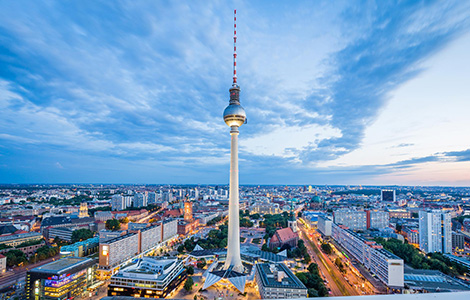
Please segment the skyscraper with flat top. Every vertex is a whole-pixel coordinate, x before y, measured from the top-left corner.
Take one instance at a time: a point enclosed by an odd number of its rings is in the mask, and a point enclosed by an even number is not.
[[[419,248],[426,253],[438,252],[445,253],[452,253],[452,241],[451,218],[450,213],[439,210],[431,210],[429,211],[419,211]]]

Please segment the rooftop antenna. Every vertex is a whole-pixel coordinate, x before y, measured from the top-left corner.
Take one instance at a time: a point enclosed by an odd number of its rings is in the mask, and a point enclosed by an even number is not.
[[[233,64],[233,86],[237,86],[237,82],[236,65],[236,57],[237,59],[236,46],[237,37],[236,34],[236,8],[234,11],[234,45]]]

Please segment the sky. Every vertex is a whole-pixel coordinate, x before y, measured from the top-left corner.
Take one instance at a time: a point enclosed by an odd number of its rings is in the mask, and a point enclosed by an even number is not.
[[[86,1],[0,1],[0,183],[132,183],[155,184],[227,184],[229,179],[230,129],[223,122],[222,113],[228,102],[232,82],[233,8],[237,8],[237,71],[242,103],[249,121],[239,129],[240,184],[274,184],[429,185],[470,186],[470,1]]]

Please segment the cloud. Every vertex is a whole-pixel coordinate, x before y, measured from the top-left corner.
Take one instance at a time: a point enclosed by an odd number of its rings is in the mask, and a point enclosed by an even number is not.
[[[450,41],[463,32],[463,28],[468,28],[469,23],[468,18],[464,18],[460,7],[436,2],[428,7],[420,3],[403,3],[391,6],[387,3],[379,3],[376,7],[368,9],[358,8],[348,11],[349,19],[354,22],[360,19],[364,27],[361,36],[354,40],[343,49],[331,56],[330,60],[336,67],[332,73],[323,78],[325,94],[323,102],[316,94],[311,95],[305,103],[305,111],[321,111],[331,116],[330,125],[341,130],[342,137],[329,139],[324,146],[329,155],[322,155],[323,159],[333,159],[359,148],[366,128],[376,117],[386,103],[389,93],[401,84],[418,75],[421,71],[419,63],[439,50]],[[305,162],[314,157],[318,149],[307,149],[303,155]],[[435,13],[427,14],[428,10]],[[344,25],[351,24],[345,21]],[[358,29],[352,25],[352,29]]]
[[[37,178],[25,163],[29,155],[49,166],[60,160],[73,181],[73,169],[96,174],[95,180],[106,177],[131,181],[143,174],[159,179],[190,182],[194,177],[209,182],[226,182],[230,137],[221,115],[227,103],[231,76],[231,10],[223,3],[160,3],[141,1],[137,2],[88,3],[51,2],[44,6],[34,3],[26,5],[10,2],[0,3],[0,138],[3,144],[0,162],[8,167],[0,175],[6,181],[14,168],[18,170],[17,179]],[[365,129],[383,108],[391,91],[420,72],[420,62],[438,51],[469,26],[463,14],[465,3],[367,4],[359,6],[355,3],[327,4],[301,2],[280,7],[269,3],[241,3],[239,19],[239,77],[242,88],[242,103],[247,111],[249,122],[240,129],[240,154],[247,182],[256,182],[263,172],[275,175],[272,180],[282,181],[291,172],[314,179],[338,171],[345,181],[348,176],[387,172],[388,168],[363,166],[327,169],[317,168],[317,163],[338,158],[360,147]],[[389,168],[396,168],[423,162],[405,161]],[[121,177],[117,176],[113,164],[123,167]]]
[[[442,153],[447,157],[453,158],[454,159],[459,162],[470,161],[470,149],[466,149],[468,150],[458,151],[454,151],[446,152]]]
[[[401,148],[410,147],[416,145],[413,143],[402,143],[400,144],[399,144],[395,146],[392,147],[396,148]]]

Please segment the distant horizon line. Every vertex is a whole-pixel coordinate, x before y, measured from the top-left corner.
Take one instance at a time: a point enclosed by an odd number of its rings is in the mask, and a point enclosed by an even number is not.
[[[13,185],[22,186],[46,185],[55,186],[84,185],[94,186],[101,185],[108,185],[137,186],[141,185],[146,186],[165,186],[163,185],[173,186],[229,186],[229,184],[213,183],[202,184],[202,183],[136,183],[0,183],[0,187],[5,186],[15,186]],[[451,187],[460,188],[470,188],[470,186],[446,185],[401,185],[397,184],[385,185],[354,184],[353,184],[240,184],[240,186],[302,186],[323,187],[327,186],[334,187],[372,187],[370,188],[378,187],[376,188],[385,187],[396,187],[400,188],[409,187],[440,187],[453,188]]]

